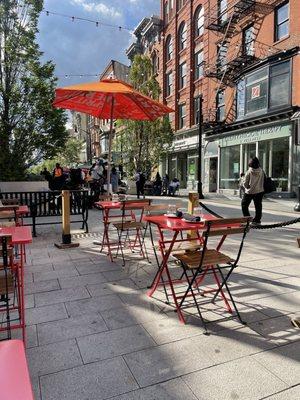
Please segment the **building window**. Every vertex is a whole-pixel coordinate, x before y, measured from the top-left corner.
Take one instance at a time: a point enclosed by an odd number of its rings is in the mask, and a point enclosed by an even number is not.
[[[177,10],[179,10],[183,7],[186,2],[186,0],[177,0]]]
[[[269,107],[272,108],[279,107],[285,105],[290,105],[290,89],[291,85],[290,80],[290,62],[279,63],[281,64],[276,64],[270,67],[270,76],[269,83],[270,87],[269,102]]]
[[[168,61],[172,59],[173,50],[172,37],[170,35],[167,37],[166,44],[166,61]]]
[[[170,96],[172,93],[173,80],[173,76],[172,72],[170,72],[166,74],[166,96]]]
[[[290,61],[285,61],[280,63],[274,64],[263,68],[251,74],[240,80],[237,84],[236,99],[237,107],[236,114],[238,120],[248,116],[264,113],[276,108],[290,105],[291,101],[291,80]]]
[[[227,46],[226,44],[220,45],[222,44],[218,44],[217,47],[217,67],[220,68],[224,67],[226,64],[227,50]]]
[[[275,41],[277,41],[289,35],[289,2],[287,2],[282,5],[279,6],[275,11]]]
[[[200,52],[195,53],[195,80],[196,80],[203,76],[203,51],[198,51]]]
[[[245,110],[246,114],[262,111],[267,109],[268,101],[268,68],[264,68],[252,74],[246,78],[246,106]]]
[[[183,62],[183,63],[179,65],[179,90],[185,87],[186,85],[186,62]]]
[[[194,99],[194,125],[198,125],[199,124],[200,110],[200,96],[199,96],[195,98]]]
[[[218,0],[218,14],[219,22],[220,24],[224,24],[227,20],[227,0]]]
[[[254,54],[254,45],[255,35],[254,26],[252,25],[250,25],[243,30],[243,54],[249,56],[253,56]]]
[[[203,34],[204,32],[204,9],[201,5],[196,11],[195,16],[195,37],[197,37]]]
[[[184,22],[180,25],[178,33],[179,47],[179,51],[180,51],[186,48],[187,34],[186,25]]]
[[[179,119],[178,124],[178,128],[181,129],[185,127],[186,111],[186,106],[185,104],[181,104],[179,105],[178,106],[178,117]]]
[[[217,110],[216,114],[216,118],[218,122],[221,122],[225,120],[225,92],[224,90],[220,90],[217,94],[216,99],[216,110]]]

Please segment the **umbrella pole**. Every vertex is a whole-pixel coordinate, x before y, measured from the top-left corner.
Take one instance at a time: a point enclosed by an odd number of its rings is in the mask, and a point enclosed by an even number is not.
[[[110,184],[111,168],[111,160],[112,144],[113,126],[113,116],[114,102],[114,98],[112,94],[111,110],[110,117],[110,125],[109,140],[108,157],[108,161],[107,180],[107,193],[110,194],[110,190],[111,186]]]

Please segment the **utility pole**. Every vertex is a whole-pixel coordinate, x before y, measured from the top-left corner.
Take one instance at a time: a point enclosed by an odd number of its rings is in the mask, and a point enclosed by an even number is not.
[[[204,199],[202,188],[202,144],[203,124],[203,98],[201,94],[199,97],[199,106],[198,135],[198,172],[197,176],[198,184],[198,189],[199,199]]]

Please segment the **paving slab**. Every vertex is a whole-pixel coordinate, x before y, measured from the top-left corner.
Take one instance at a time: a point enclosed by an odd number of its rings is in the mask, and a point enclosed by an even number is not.
[[[57,279],[52,279],[54,280],[49,280],[37,282],[34,282],[25,284],[25,286],[24,290],[25,294],[31,294],[43,292],[47,292],[60,289],[60,286]]]
[[[83,286],[94,283],[95,284],[105,283],[106,282],[106,278],[104,277],[102,273],[95,273],[97,274],[92,274],[80,276],[76,276],[67,278],[63,278],[59,279],[59,282],[62,289],[69,288],[73,288]]]
[[[181,378],[177,378],[160,384],[155,385],[142,389],[138,390],[112,398],[112,400],[175,400],[197,400],[196,396],[192,392],[189,388]]]
[[[148,333],[140,326],[132,326],[96,334],[83,337],[77,339],[78,346],[80,350],[84,363],[87,363],[97,361],[122,355],[143,349],[155,346],[155,343]]]
[[[103,296],[86,299],[68,302],[65,303],[67,311],[70,317],[71,316],[81,315],[100,312],[106,310],[117,308],[125,304],[120,299],[117,295],[109,295],[107,296]]]
[[[75,339],[66,341],[28,349],[26,350],[27,355],[30,373],[31,376],[39,376],[60,371],[65,369],[69,369],[78,365],[82,365],[82,361]]]
[[[119,281],[113,282],[108,282],[97,284],[96,280],[90,284],[86,286],[89,292],[92,297],[103,296],[103,295],[125,293],[132,292],[132,290],[138,290],[138,288],[135,284],[131,279],[124,279]],[[91,276],[93,275],[89,275],[87,276]]]
[[[272,395],[266,399],[270,400],[299,400],[300,396],[300,385],[297,385],[297,386],[287,389],[281,392],[274,395]]]
[[[27,294],[29,295],[24,295],[25,307],[25,309],[33,308],[35,305],[34,295],[32,294]]]
[[[42,307],[38,307],[27,309],[25,315],[26,325],[30,325],[35,324],[52,321],[63,319],[68,317],[65,306],[62,304],[54,304],[56,305],[51,305]]]
[[[40,346],[41,345],[62,341],[69,339],[76,338],[83,336],[89,335],[101,332],[108,330],[108,329],[103,319],[100,315],[95,313],[95,314],[77,316],[57,321],[50,322],[46,323],[38,324],[38,334]]]
[[[63,289],[59,290],[35,294],[35,302],[38,307],[46,305],[59,303],[66,302],[74,300],[85,299],[91,297],[87,291],[84,287],[73,287],[71,288]]]
[[[223,365],[219,365],[184,376],[183,379],[193,392],[197,396],[198,400],[214,400],[218,399],[229,400],[237,399],[258,400],[266,396],[286,388],[286,384],[249,356],[245,358],[230,362]]]
[[[255,360],[281,379],[289,386],[296,385],[300,384],[300,334],[299,336],[299,341],[294,343],[279,347],[270,351],[266,351],[262,353],[255,355]]]
[[[123,359],[118,357],[112,359],[90,364],[75,368],[70,369],[66,371],[41,377],[40,381],[43,400],[82,400],[86,399],[91,400],[103,400],[124,393],[129,392],[138,388],[137,384]]]
[[[123,305],[117,308],[101,311],[101,314],[105,321],[109,329],[116,329],[128,326],[141,324],[150,321],[165,319],[167,318],[166,314],[163,311],[163,309],[153,304],[147,308],[136,306],[129,306]]]
[[[200,339],[191,338],[182,340],[175,342],[162,345],[149,349],[129,354],[124,356],[127,364],[141,387],[155,384],[193,372],[214,365],[214,361],[210,357],[204,335],[200,335]]]
[[[75,276],[79,275],[79,274],[75,267],[70,267],[66,268],[63,268],[51,271],[41,272],[36,272],[32,275],[34,275],[34,280],[35,282],[46,281],[59,278],[66,277]]]

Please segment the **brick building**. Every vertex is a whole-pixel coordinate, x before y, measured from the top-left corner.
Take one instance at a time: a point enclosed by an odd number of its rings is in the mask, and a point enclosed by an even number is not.
[[[172,177],[176,175],[180,180],[183,187],[195,188],[197,173],[198,123],[199,117],[199,95],[204,99],[202,112],[205,137],[203,149],[204,161],[202,166],[204,191],[225,190],[235,191],[238,187],[239,174],[247,169],[248,157],[258,155],[267,174],[275,179],[280,190],[291,194],[299,183],[299,152],[297,128],[298,121],[293,118],[300,105],[299,55],[300,35],[300,2],[296,0],[285,1],[279,0],[205,0],[201,1],[163,0],[161,10],[163,21],[163,50],[162,54],[163,98],[176,112],[172,122],[175,132],[173,147],[163,167],[167,169]]]

